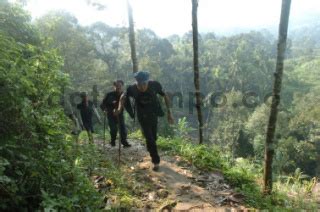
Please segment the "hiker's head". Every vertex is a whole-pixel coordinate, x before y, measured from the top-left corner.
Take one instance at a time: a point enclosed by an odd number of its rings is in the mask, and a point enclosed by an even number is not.
[[[87,101],[88,100],[88,96],[86,92],[81,92],[80,96],[83,101]]]
[[[121,80],[116,80],[115,82],[114,80],[113,87],[114,85],[114,90],[118,93],[122,93],[123,91],[124,82]]]
[[[149,77],[149,73],[145,71],[140,71],[138,72],[137,72],[134,76],[136,80],[138,89],[140,90],[138,91],[145,92],[147,90],[148,86]]]

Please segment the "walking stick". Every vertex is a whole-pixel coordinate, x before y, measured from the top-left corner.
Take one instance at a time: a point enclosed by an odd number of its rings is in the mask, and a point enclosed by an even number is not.
[[[119,135],[119,142],[118,157],[118,167],[120,167],[121,152],[121,138],[122,140],[121,136],[122,138],[121,133],[120,129],[121,131],[120,122],[119,114],[117,114],[116,118],[117,116],[117,118]]]
[[[105,133],[106,129],[106,114],[104,114],[104,136],[103,145],[103,149],[105,149],[106,137]]]

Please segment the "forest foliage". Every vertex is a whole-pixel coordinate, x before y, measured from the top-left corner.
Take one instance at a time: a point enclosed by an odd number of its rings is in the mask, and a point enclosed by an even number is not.
[[[31,22],[31,16],[18,5],[0,0],[0,137],[0,196],[1,200],[0,209],[24,207],[33,210],[40,207],[63,207],[68,210],[97,204],[99,197],[87,177],[89,147],[80,147],[76,150],[70,131],[70,120],[65,116],[61,101],[62,96],[68,99],[73,93],[82,91],[93,92],[93,87],[97,88],[97,102],[101,101],[106,91],[111,89],[113,80],[122,79],[128,84],[133,82],[128,30],[123,27],[112,27],[102,23],[95,23],[86,27],[80,25],[74,16],[63,11],[53,11]],[[203,94],[204,134],[204,143],[209,146],[197,147],[201,153],[201,148],[211,149],[212,154],[204,153],[197,162],[201,168],[207,167],[222,168],[226,166],[224,161],[215,156],[215,152],[223,152],[230,164],[235,164],[239,158],[243,158],[255,166],[262,168],[266,127],[270,109],[269,97],[271,90],[276,57],[276,40],[274,35],[266,30],[262,30],[227,36],[217,35],[212,32],[199,34],[199,52],[201,93]],[[282,96],[276,134],[276,148],[274,165],[276,178],[280,180],[300,172],[306,174],[306,180],[320,175],[319,159],[320,151],[320,74],[319,35],[319,23],[306,29],[289,32],[288,52],[286,56]],[[172,97],[172,109],[178,124],[170,128],[164,119],[160,121],[160,133],[162,137],[195,137],[196,121],[192,61],[192,33],[188,32],[182,36],[174,35],[163,39],[149,29],[138,29],[136,33],[137,56],[140,70],[148,70],[153,78],[158,80]],[[164,150],[168,144],[171,150],[178,147],[181,143],[164,142],[165,138],[159,142]],[[75,165],[75,160],[83,161],[82,167]],[[261,174],[261,169],[257,168],[252,175]],[[231,181],[238,182],[231,173]],[[131,121],[128,126],[133,129]]]

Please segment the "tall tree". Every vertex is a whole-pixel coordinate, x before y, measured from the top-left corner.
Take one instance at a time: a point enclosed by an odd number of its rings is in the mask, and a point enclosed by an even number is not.
[[[265,146],[265,156],[264,179],[264,193],[269,195],[272,191],[272,164],[274,152],[274,141],[276,126],[278,110],[278,106],[280,102],[280,96],[282,80],[284,62],[286,46],[289,17],[290,12],[291,0],[282,0],[282,5],[280,22],[279,29],[278,41],[277,50],[277,57],[276,68],[274,76],[275,76],[273,88],[272,101],[270,114],[267,131]]]
[[[199,72],[199,68],[198,47],[198,29],[197,16],[198,0],[192,0],[192,18],[193,38],[193,51],[194,55],[193,56],[194,76],[195,93],[196,99],[196,105],[198,117],[199,129],[199,144],[203,143],[203,123],[201,107],[201,98],[200,89]]]
[[[133,19],[132,8],[130,3],[129,0],[127,0],[128,13],[129,25],[129,39],[131,51],[131,56],[133,67],[133,73],[136,73],[138,70],[138,62],[136,54],[135,38],[134,27],[134,23]]]

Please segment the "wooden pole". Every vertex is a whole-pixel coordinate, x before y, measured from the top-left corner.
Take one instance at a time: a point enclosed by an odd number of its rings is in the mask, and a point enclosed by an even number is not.
[[[128,15],[129,25],[129,40],[131,52],[131,58],[133,66],[133,73],[136,73],[138,70],[138,62],[136,54],[135,36],[134,27],[134,23],[133,19],[132,8],[130,4],[129,0],[127,0]]]
[[[274,75],[274,81],[273,88],[272,101],[267,131],[266,137],[265,148],[265,156],[264,179],[264,194],[271,194],[272,190],[272,166],[274,151],[274,142],[278,110],[278,106],[280,102],[280,98],[282,79],[284,63],[287,35],[289,19],[290,12],[291,0],[282,0],[281,18],[280,19],[278,39],[277,52],[277,56],[276,69]]]
[[[103,149],[105,149],[106,137],[105,132],[106,134],[106,114],[104,114],[104,132],[103,130],[104,134],[104,138],[103,145]]]
[[[193,51],[194,55],[193,56],[194,76],[195,93],[196,99],[196,106],[198,118],[199,128],[199,144],[203,144],[203,123],[201,107],[201,100],[200,87],[199,74],[198,45],[198,29],[197,16],[198,0],[191,0],[192,2],[192,19],[193,39]]]

